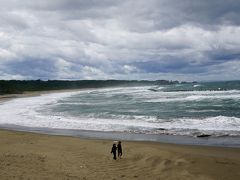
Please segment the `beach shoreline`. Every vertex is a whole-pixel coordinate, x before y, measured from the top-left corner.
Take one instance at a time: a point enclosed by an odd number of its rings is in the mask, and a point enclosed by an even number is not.
[[[116,139],[124,141],[149,142],[165,143],[169,144],[180,145],[206,146],[213,147],[227,147],[240,148],[240,139],[238,136],[236,137],[225,136],[221,137],[202,137],[182,136],[178,135],[156,134],[147,134],[123,132],[98,131],[89,130],[71,129],[61,129],[51,128],[29,127],[20,126],[16,125],[6,124],[4,125],[0,125],[0,130],[6,130],[23,132],[27,132],[41,134],[62,136],[75,137],[83,139],[89,139],[114,140]]]
[[[123,159],[113,160],[110,152],[113,141],[102,139],[84,139],[75,137],[48,135],[26,132],[21,132],[6,130],[0,130],[0,161],[1,165],[0,172],[0,179],[94,179],[186,179],[216,179],[237,180],[240,176],[239,168],[240,168],[240,148],[214,147],[209,147],[186,145],[177,145],[154,142],[132,141],[123,141]]]
[[[1,124],[0,129],[3,129],[17,131],[30,132],[42,134],[57,135],[70,136],[75,137],[79,137],[85,139],[100,139],[113,140],[115,139],[135,141],[145,141],[165,143],[175,144],[208,146],[233,147],[240,147],[240,136],[227,136],[213,137],[215,136],[197,137],[180,135],[162,134],[151,134],[130,132],[102,131],[93,130],[73,129],[68,129],[52,128],[42,127],[24,126],[12,124]],[[18,98],[35,97],[43,95],[59,93],[78,92],[91,89],[87,88],[85,89],[71,89],[44,91],[25,92],[22,94],[14,94],[4,95],[0,96],[0,102],[4,103],[7,101],[12,100]]]
[[[239,171],[240,165],[240,148],[226,147],[214,147],[198,145],[187,145],[164,142],[141,141],[141,138],[137,140],[131,140],[123,139],[123,159],[113,160],[110,152],[113,140],[119,140],[118,135],[109,134],[113,138],[104,138],[104,136],[97,137],[99,132],[92,137],[79,135],[65,134],[50,132],[43,133],[37,129],[34,131],[18,128],[0,127],[0,179],[83,179],[167,179],[171,180],[180,179],[186,180],[189,179],[210,180],[217,179],[232,180],[239,179],[240,175]],[[0,98],[4,100],[8,100],[20,97],[38,96],[45,93],[65,92],[69,92],[67,89],[62,91],[54,91],[27,93],[23,95]],[[130,134],[122,133],[126,135]]]

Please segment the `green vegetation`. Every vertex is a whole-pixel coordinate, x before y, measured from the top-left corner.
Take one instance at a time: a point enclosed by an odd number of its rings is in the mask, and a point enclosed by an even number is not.
[[[38,80],[22,80],[24,81],[16,80],[0,80],[0,94],[11,94],[22,93],[25,91],[35,91],[56,90],[70,89],[91,88],[111,87],[122,86],[134,86],[155,85],[162,85],[173,84],[180,83],[177,81],[168,81],[164,80],[150,81],[143,80],[139,81],[135,80],[131,81],[121,80],[84,80],[72,81],[50,80],[46,81]]]

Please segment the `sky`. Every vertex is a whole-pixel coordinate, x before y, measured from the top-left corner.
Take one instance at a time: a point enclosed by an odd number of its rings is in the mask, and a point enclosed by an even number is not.
[[[125,0],[42,0],[38,1],[28,0],[0,0],[0,79],[40,79],[44,80],[53,79],[65,80],[98,79],[153,80],[161,79],[186,81],[240,80],[240,0]]]

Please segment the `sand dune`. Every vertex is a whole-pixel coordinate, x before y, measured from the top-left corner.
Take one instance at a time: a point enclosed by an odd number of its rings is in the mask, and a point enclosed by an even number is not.
[[[240,177],[240,148],[227,148],[205,147],[175,145],[147,142],[123,142],[123,151],[124,155],[122,159],[113,160],[110,152],[113,141],[103,140],[88,140],[70,137],[42,135],[22,132],[0,130],[0,179],[35,179],[39,180],[48,179],[102,179],[158,179],[170,180],[181,179],[185,180],[190,179],[208,180],[212,179],[221,180],[238,180]]]

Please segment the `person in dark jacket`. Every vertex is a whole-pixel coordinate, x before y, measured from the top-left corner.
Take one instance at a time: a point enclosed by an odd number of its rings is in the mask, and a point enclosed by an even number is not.
[[[118,154],[118,158],[120,158],[121,160],[122,154],[122,148],[121,141],[119,141],[117,146]]]
[[[115,159],[116,161],[117,157],[116,159],[116,154],[117,148],[115,142],[112,147],[111,153],[113,154],[113,159]]]

